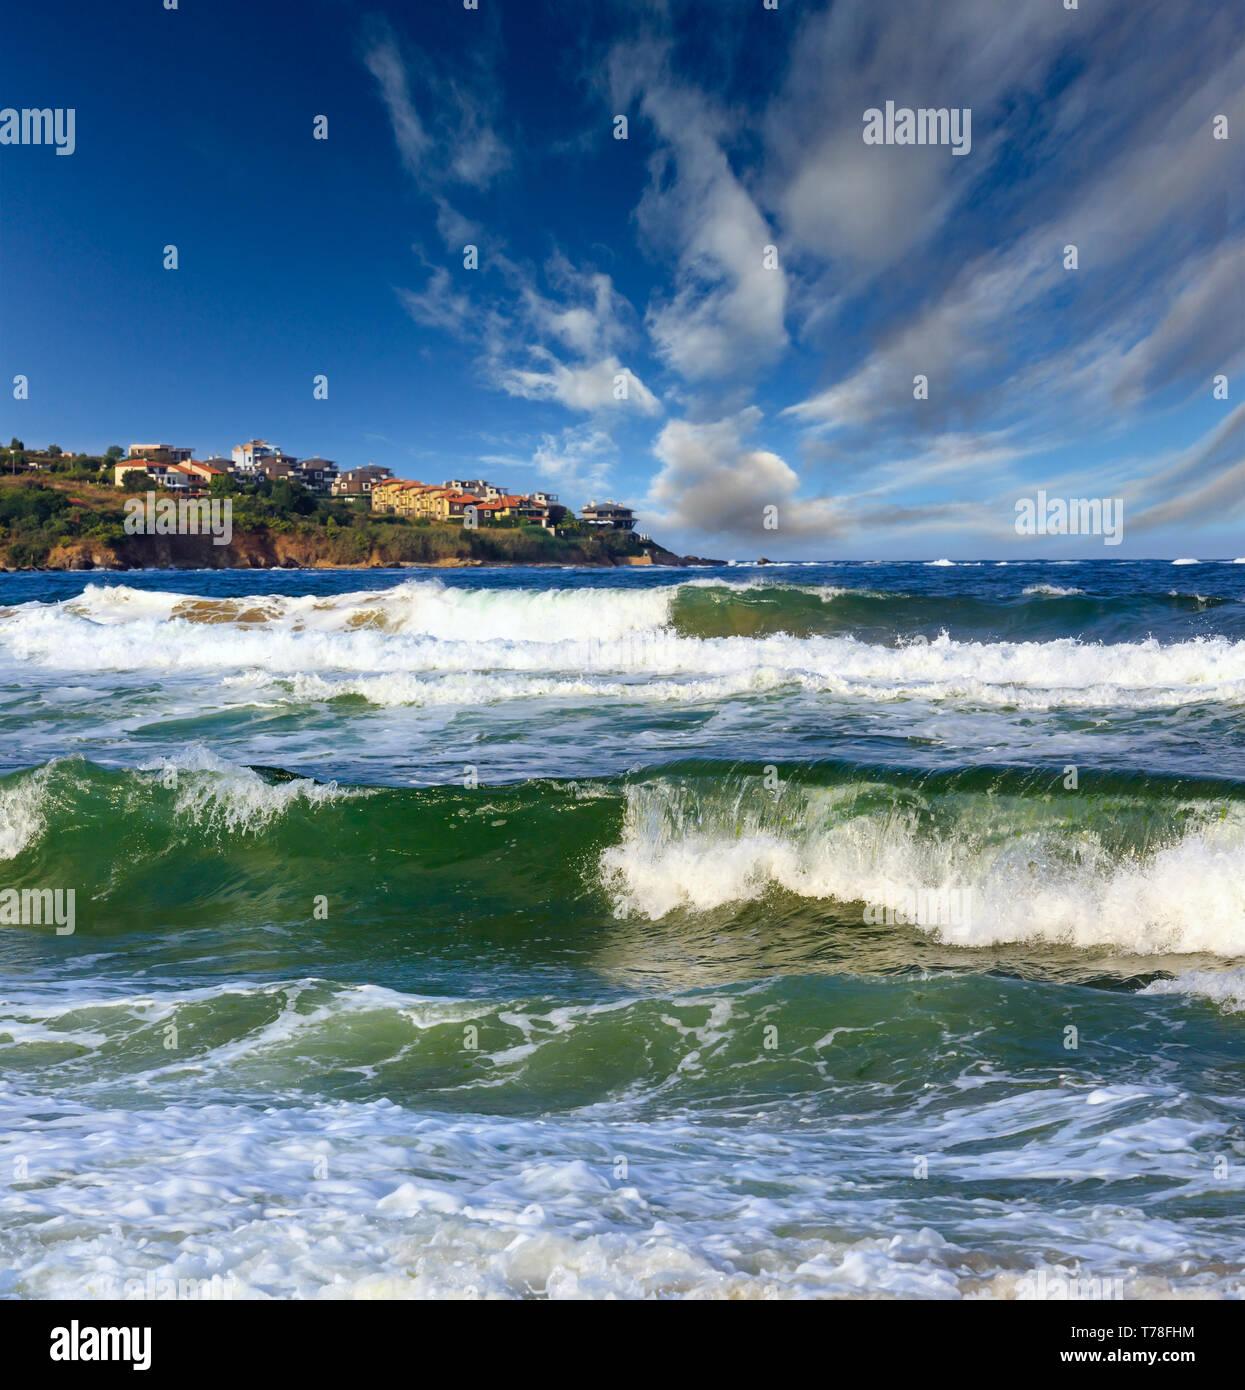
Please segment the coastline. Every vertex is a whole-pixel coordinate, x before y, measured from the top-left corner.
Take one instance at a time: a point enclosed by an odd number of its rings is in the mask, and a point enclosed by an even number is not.
[[[131,530],[122,511],[129,495],[96,483],[56,476],[35,478],[0,476],[0,567],[6,574],[80,571],[284,569],[297,570],[415,568],[552,567],[621,568],[652,565],[678,567],[725,564],[698,556],[681,556],[650,540],[641,540],[628,531],[606,529],[589,534],[555,535],[534,526],[492,525],[467,531],[457,524],[417,522],[321,502],[319,512],[294,511],[255,515],[264,498],[232,497],[232,522],[227,531],[151,532]]]
[[[117,558],[99,558],[75,554],[40,565],[0,566],[0,574],[72,573],[119,573],[153,571],[211,572],[233,570],[332,571],[413,570],[512,568],[552,569],[577,568],[607,569],[616,568],[703,568],[727,566],[728,561],[691,556],[680,556],[664,551],[637,557],[571,558],[560,560],[509,560],[454,556],[423,560],[386,560],[377,558],[353,563],[318,556],[299,561],[288,556],[269,559],[229,547],[218,548],[213,556],[197,556],[190,559],[150,557],[145,563],[133,563]],[[217,559],[217,563],[195,563],[207,558]],[[228,558],[223,563],[219,562],[223,550]]]

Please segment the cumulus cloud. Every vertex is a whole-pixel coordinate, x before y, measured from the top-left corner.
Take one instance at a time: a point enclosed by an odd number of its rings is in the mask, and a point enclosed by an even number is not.
[[[707,423],[672,420],[660,432],[652,450],[661,464],[646,499],[645,510],[654,514],[654,523],[671,529],[711,537],[777,543],[792,539],[824,539],[840,534],[845,523],[834,501],[825,497],[798,498],[799,476],[777,453],[749,446],[749,437],[763,418],[758,408],[751,407],[734,416]],[[765,526],[767,508],[776,508],[777,530]]]

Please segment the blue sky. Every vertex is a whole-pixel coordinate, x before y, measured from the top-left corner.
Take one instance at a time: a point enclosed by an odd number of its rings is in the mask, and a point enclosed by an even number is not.
[[[74,107],[77,150],[0,146],[0,367],[29,377],[29,400],[5,402],[0,434],[86,450],[156,438],[221,453],[253,435],[350,466],[373,460],[420,480],[483,475],[522,489],[544,484],[573,504],[608,495],[636,505],[644,528],[679,548],[745,559],[1245,555],[1241,141],[1245,136],[1245,23],[1226,6],[1089,0],[1068,11],[1056,0],[895,0],[586,4],[573,0],[483,0],[474,12],[448,0],[365,9],[341,2],[100,6],[51,0],[8,16],[3,106]],[[1015,535],[1015,502],[1042,488],[1055,497],[1123,497],[1125,543]],[[862,113],[885,104],[971,109],[972,149],[864,144]],[[328,376],[328,400],[312,399],[315,375]],[[178,246],[179,269],[162,268],[165,245]],[[328,140],[312,139],[315,116],[328,116]],[[478,246],[479,269],[464,269],[464,246]]]

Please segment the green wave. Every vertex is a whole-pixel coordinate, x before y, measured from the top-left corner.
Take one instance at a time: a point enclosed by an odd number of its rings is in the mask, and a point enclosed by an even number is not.
[[[703,583],[681,586],[673,603],[672,624],[684,636],[702,638],[737,636],[758,637],[784,633],[797,637],[852,635],[863,641],[886,642],[902,636],[934,636],[945,629],[955,636],[972,636],[1001,640],[1047,640],[1078,634],[1109,641],[1135,639],[1139,631],[1171,636],[1200,631],[1197,619],[1213,610],[1213,631],[1229,636],[1245,636],[1245,606],[1233,599],[1179,593],[1159,594],[1098,595],[1047,588],[1007,598],[842,589],[776,584],[747,586]]]
[[[369,1099],[374,1096],[449,1112],[516,1113],[624,1100],[634,1108],[659,1097],[663,1103],[800,1106],[832,1087],[836,1115],[887,1112],[904,1103],[928,1103],[932,1087],[952,1109],[961,1102],[956,1078],[1007,1053],[1054,1084],[1068,1064],[1061,1030],[1048,1026],[1052,1006],[1073,1012],[1085,1034],[1097,1037],[1095,1065],[1144,1076],[1169,1027],[1173,1004],[1157,996],[1140,1009],[1107,990],[1093,996],[1067,986],[1037,991],[1016,980],[950,974],[922,981],[919,990],[895,981],[793,976],[712,990],[596,998],[560,995],[431,998],[371,985],[340,984],[317,978],[115,993],[109,999],[4,1003],[0,1016],[0,1043],[6,1068],[30,1086],[141,1087],[144,1104],[191,1081],[220,1093]],[[1240,1089],[1230,1030],[1210,1029],[1203,1048],[1203,1092]],[[895,1058],[922,1056],[922,1067],[895,1069]],[[170,1028],[179,1035],[175,1058],[164,1044]]]
[[[835,922],[912,959],[914,939],[996,949],[1024,939],[1145,952],[1245,954],[1241,927],[1245,786],[1239,782],[1080,772],[1073,790],[1060,769],[1032,772],[980,767],[922,775],[840,762],[793,764],[687,762],[581,783],[543,780],[499,787],[351,788],[227,764],[115,772],[73,758],[0,780],[0,846],[5,846],[4,887],[75,887],[79,933],[217,931],[253,934],[267,929],[304,935],[312,958],[319,945],[383,952],[387,931],[438,950],[473,940],[511,941],[527,962],[591,936],[598,961],[617,945],[675,926],[690,959],[713,955],[702,936],[724,922],[763,925],[773,956],[797,958]],[[950,885],[973,889],[985,914],[969,936],[923,929],[864,933],[860,905]]]

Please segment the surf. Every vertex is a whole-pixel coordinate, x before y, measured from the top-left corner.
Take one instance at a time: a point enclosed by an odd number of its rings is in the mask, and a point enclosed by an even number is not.
[[[821,761],[805,764],[673,764],[619,778],[412,789],[347,787],[242,767],[193,750],[140,771],[108,771],[73,758],[0,780],[0,842],[11,887],[37,887],[47,882],[103,885],[79,911],[79,931],[107,933],[159,920],[172,885],[151,866],[178,865],[175,890],[189,912],[289,924],[311,920],[311,902],[329,889],[363,905],[370,920],[436,920],[440,913],[481,921],[504,899],[510,920],[537,921],[558,901],[570,917],[588,912],[594,923],[742,913],[791,901],[825,905],[839,930],[862,931],[870,908],[921,894],[972,894],[971,922],[909,924],[943,945],[967,950],[1011,944],[1119,950],[1136,956],[1202,953],[1224,959],[1245,955],[1245,785],[1229,780],[1107,775],[1081,769],[1076,789],[1067,789],[1058,769],[1040,773],[982,767],[933,774]],[[108,828],[119,821],[127,827],[124,854],[113,853]]]

